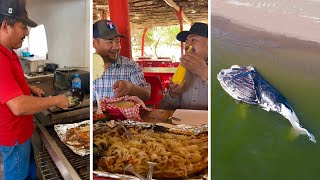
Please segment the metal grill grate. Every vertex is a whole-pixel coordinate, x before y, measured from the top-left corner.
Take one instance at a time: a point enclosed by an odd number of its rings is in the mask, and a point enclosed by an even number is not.
[[[89,180],[90,178],[90,156],[88,155],[82,157],[76,154],[60,140],[53,128],[54,127],[47,127],[47,129],[52,138],[53,139],[54,139],[61,150],[72,166],[78,174],[82,180]]]
[[[55,167],[51,157],[45,148],[43,146],[43,151],[38,154],[35,159],[36,159],[37,164],[40,170],[42,176],[44,180],[58,180],[62,179],[62,178],[57,168]]]

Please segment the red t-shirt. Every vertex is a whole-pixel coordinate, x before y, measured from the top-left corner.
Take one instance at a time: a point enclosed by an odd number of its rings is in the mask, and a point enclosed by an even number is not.
[[[0,44],[0,145],[7,146],[14,146],[16,141],[17,143],[22,144],[31,137],[34,129],[33,119],[32,115],[19,116],[15,116],[6,104],[10,100],[15,98],[21,95],[30,95],[30,89],[26,80],[24,76],[21,64],[18,57],[14,51],[11,53],[4,47]]]

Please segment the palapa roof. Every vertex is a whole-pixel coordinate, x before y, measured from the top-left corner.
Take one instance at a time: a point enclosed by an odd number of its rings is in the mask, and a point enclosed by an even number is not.
[[[167,4],[164,0],[128,0],[129,4],[130,18],[131,26],[137,28],[151,27],[160,26],[170,26],[179,24],[178,18],[175,12],[172,7]],[[197,22],[201,22],[208,23],[208,0],[173,0],[176,4],[181,7],[185,15],[192,23]],[[109,9],[108,0],[93,0],[93,13],[94,19],[104,14],[109,14]],[[186,20],[182,22],[186,25]]]

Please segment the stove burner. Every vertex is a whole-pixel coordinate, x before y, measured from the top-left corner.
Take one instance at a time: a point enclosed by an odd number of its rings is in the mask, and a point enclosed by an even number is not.
[[[27,74],[27,75],[31,77],[40,76],[53,74],[54,73],[48,72],[40,72],[42,73],[38,72],[34,72]]]
[[[54,75],[53,73],[48,71],[43,71],[45,72],[33,72],[26,74],[25,73],[25,77],[28,79],[33,78],[38,78],[42,77],[51,76],[53,77]]]

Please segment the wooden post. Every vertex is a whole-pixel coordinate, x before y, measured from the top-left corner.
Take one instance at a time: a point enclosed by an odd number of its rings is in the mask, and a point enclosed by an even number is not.
[[[118,29],[119,33],[124,35],[127,37],[125,38],[121,38],[121,50],[120,54],[131,59],[132,59],[132,51],[131,40],[130,23],[129,8],[129,4],[128,0],[108,0],[109,3],[110,19],[113,23],[114,22]]]
[[[179,7],[179,11],[177,11],[175,10],[176,13],[179,19],[180,28],[180,32],[183,31],[182,15],[182,7]],[[184,44],[185,43],[181,42],[181,57],[184,53]]]
[[[144,51],[145,37],[148,30],[147,26],[146,28],[145,26],[142,37],[141,51],[141,56],[144,56]]]

